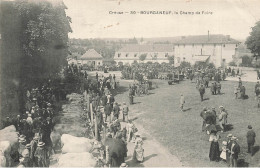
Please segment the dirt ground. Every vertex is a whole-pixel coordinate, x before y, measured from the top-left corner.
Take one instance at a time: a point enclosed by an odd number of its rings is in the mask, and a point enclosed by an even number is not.
[[[260,154],[259,150],[260,140],[260,127],[259,123],[260,119],[260,110],[257,106],[254,94],[254,87],[255,83],[251,82],[245,82],[245,80],[257,78],[251,76],[255,74],[250,72],[241,79],[246,88],[246,94],[250,97],[246,100],[234,99],[234,84],[237,84],[237,78],[228,79],[234,81],[226,81],[222,82],[222,91],[221,95],[211,95],[209,89],[206,88],[205,101],[201,102],[199,97],[199,93],[195,88],[195,84],[188,81],[184,81],[179,84],[173,85],[168,85],[167,81],[157,80],[152,81],[157,84],[159,88],[151,90],[149,96],[134,97],[135,104],[130,106],[130,116],[136,124],[141,126],[144,131],[144,137],[146,138],[146,134],[157,142],[162,145],[162,148],[156,148],[153,153],[159,153],[166,154],[165,150],[172,154],[167,156],[178,158],[174,161],[161,161],[159,155],[152,155],[145,153],[145,156],[150,158],[143,163],[144,166],[153,166],[157,165],[162,166],[181,166],[178,164],[173,164],[178,160],[185,166],[193,166],[222,167],[227,165],[224,161],[216,162],[210,162],[208,158],[210,143],[206,134],[201,131],[202,120],[200,116],[200,112],[204,106],[211,108],[214,107],[218,110],[218,106],[222,105],[229,111],[228,121],[231,125],[230,130],[220,134],[221,138],[219,143],[222,147],[222,141],[226,140],[227,134],[231,133],[239,138],[238,142],[241,148],[241,152],[239,156],[239,166],[259,166],[260,160]],[[246,137],[247,127],[250,123],[257,134],[255,146],[256,154],[252,157],[246,153],[247,149]],[[120,80],[120,87],[118,93],[115,98],[119,103],[128,102],[127,92],[129,84],[133,81],[125,80]],[[185,96],[186,102],[184,107],[185,111],[181,112],[179,108],[179,101],[181,92]],[[145,147],[145,151],[155,148],[153,144],[149,144],[145,139],[144,143],[149,145]],[[112,72],[110,73],[119,76],[121,72]]]

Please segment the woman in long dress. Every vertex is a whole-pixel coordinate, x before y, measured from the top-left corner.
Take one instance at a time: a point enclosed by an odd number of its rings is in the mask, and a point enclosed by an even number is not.
[[[212,131],[210,135],[210,139],[209,140],[211,143],[209,155],[210,161],[216,161],[218,162],[220,157],[220,153],[218,139],[219,141],[219,135],[217,135],[217,131]]]
[[[144,150],[142,146],[143,144],[142,137],[141,139],[140,135],[136,135],[135,146],[133,157],[133,160],[136,161],[142,162],[144,159]]]

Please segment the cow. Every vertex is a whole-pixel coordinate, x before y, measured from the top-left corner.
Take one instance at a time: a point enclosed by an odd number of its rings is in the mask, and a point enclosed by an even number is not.
[[[95,158],[91,154],[87,152],[82,152],[84,153],[68,153],[60,155],[58,159],[58,167],[96,167],[97,162],[96,162]]]
[[[3,167],[9,167],[7,166],[11,167],[12,163],[11,154],[11,143],[8,141],[0,141],[0,151],[5,158],[6,160],[6,165]]]
[[[59,133],[54,130],[55,131],[51,132],[50,139],[51,137],[52,145],[54,153],[56,152],[56,150],[61,148],[61,137],[60,133]]]
[[[92,148],[93,140],[87,139],[89,138],[81,137],[77,137],[67,134],[63,134],[61,137],[61,141],[62,153],[74,153],[89,152]]]

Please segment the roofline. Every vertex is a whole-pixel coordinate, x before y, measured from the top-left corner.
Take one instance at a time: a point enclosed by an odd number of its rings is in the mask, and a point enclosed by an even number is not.
[[[198,44],[238,44],[242,43],[238,41],[236,42],[230,42],[224,43],[226,42],[221,43],[217,42],[218,43],[208,42],[202,42],[198,43],[184,42],[179,42],[181,43],[176,42],[175,45],[182,44],[191,44],[191,45],[195,44],[193,45]]]

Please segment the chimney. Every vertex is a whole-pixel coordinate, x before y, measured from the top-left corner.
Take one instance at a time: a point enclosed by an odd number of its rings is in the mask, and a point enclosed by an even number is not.
[[[209,29],[208,31],[208,42],[209,40]]]
[[[226,35],[227,40],[230,41],[230,35]]]

